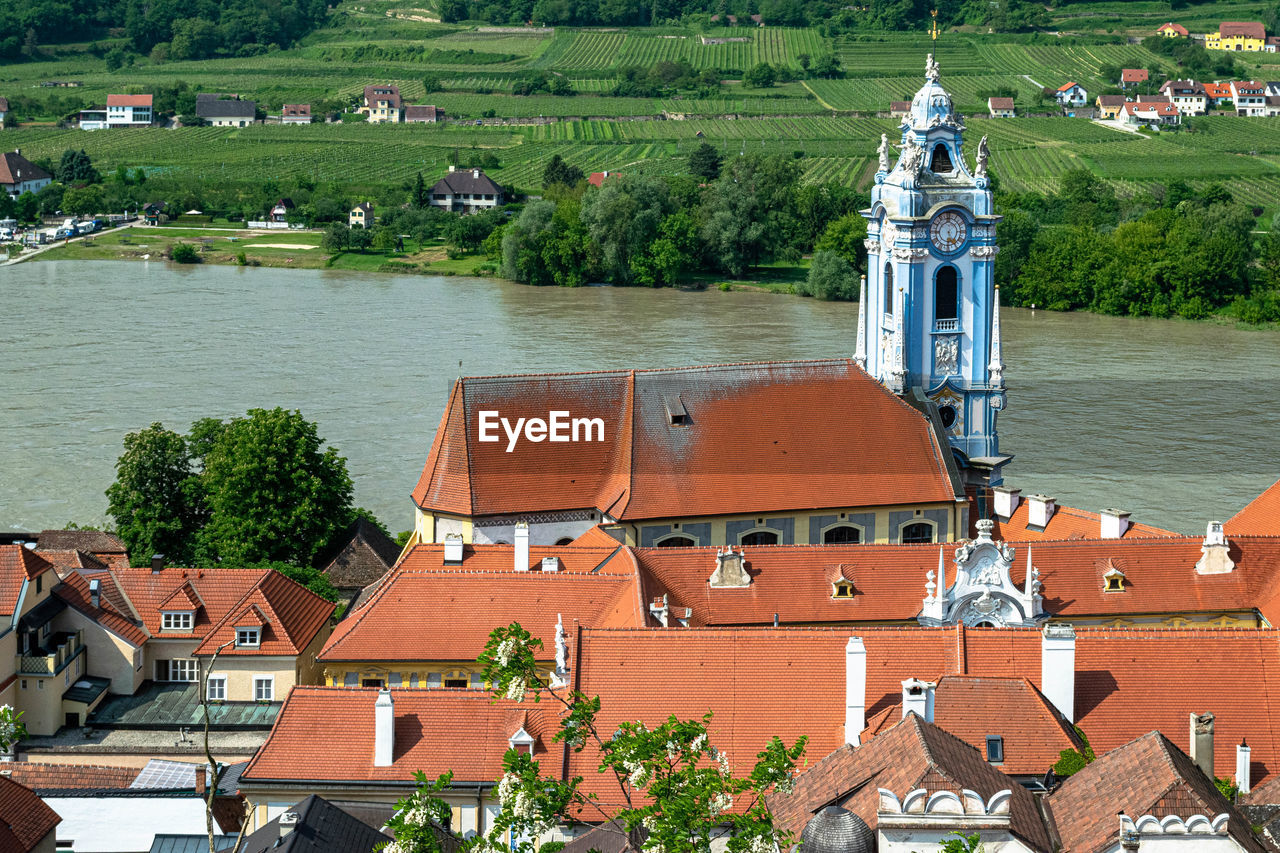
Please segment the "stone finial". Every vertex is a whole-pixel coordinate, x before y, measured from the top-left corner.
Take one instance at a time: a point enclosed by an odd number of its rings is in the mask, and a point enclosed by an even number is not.
[[[745,567],[745,554],[740,548],[736,553],[731,545],[725,549],[717,549],[716,568],[709,580],[709,585],[714,588],[728,587],[733,588],[748,587],[751,583],[751,578]]]
[[[555,668],[551,678],[551,687],[556,688],[567,686],[569,673],[567,636],[562,621],[562,615],[558,614],[554,635],[555,639]]]
[[[1207,526],[1206,536],[1202,544],[1202,555],[1195,565],[1196,572],[1200,574],[1213,574],[1228,573],[1233,571],[1235,565],[1229,556],[1230,544],[1226,538],[1222,523],[1217,521],[1210,521]]]

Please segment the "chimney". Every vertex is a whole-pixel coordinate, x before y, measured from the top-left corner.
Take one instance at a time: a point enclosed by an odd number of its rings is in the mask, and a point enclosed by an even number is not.
[[[1240,794],[1247,794],[1251,792],[1251,749],[1247,746],[1247,742],[1242,739],[1242,743],[1236,748],[1236,765],[1235,782]]]
[[[544,572],[558,572],[560,567],[560,561],[558,557],[554,556],[543,558],[541,562],[541,570]]]
[[[472,170],[473,178],[477,180],[480,176],[480,170],[477,168]]]
[[[1020,503],[1021,497],[1021,489],[1002,486],[992,487],[993,508],[996,515],[1006,521],[1013,515]]]
[[[298,814],[294,812],[285,812],[280,815],[278,820],[279,824],[279,833],[282,840],[294,831],[297,825],[299,818]]]
[[[661,596],[655,597],[649,605],[649,611],[663,628],[668,627],[668,615],[669,611],[667,595],[665,593]]]
[[[203,796],[206,792],[207,788],[207,765],[200,765],[195,768],[194,790],[196,794]]]
[[[1222,523],[1217,521],[1212,521],[1208,523],[1206,535],[1202,545],[1202,555],[1195,565],[1195,569],[1198,574],[1211,574],[1230,573],[1234,568],[1234,562],[1230,559],[1228,554],[1230,545],[1225,536]]]
[[[444,555],[443,559],[445,564],[454,565],[463,563],[463,548],[464,542],[463,537],[459,534],[446,534],[444,542]]]
[[[1100,534],[1102,539],[1120,539],[1130,526],[1130,513],[1117,509],[1105,509],[1100,512],[1101,526]]]
[[[936,683],[925,682],[913,678],[902,681],[902,707],[904,720],[910,713],[914,713],[926,722],[932,723],[934,715],[934,699]]]
[[[528,571],[530,563],[529,529],[527,523],[521,521],[515,525],[514,538],[515,543],[514,556],[514,570],[520,572]]]
[[[91,606],[97,610],[100,606],[100,591],[101,581],[98,579],[91,579],[89,585],[91,602]]]
[[[380,689],[374,708],[375,722],[374,767],[390,767],[393,763],[394,727],[394,707],[390,689]]]
[[[1063,623],[1048,623],[1042,631],[1042,663],[1041,692],[1069,722],[1074,723],[1075,651],[1075,633],[1072,625]]]
[[[1055,510],[1055,498],[1037,494],[1027,497],[1028,507],[1028,525],[1043,528],[1047,526]]]
[[[855,746],[860,744],[860,734],[865,727],[867,659],[865,645],[860,637],[850,637],[846,646],[846,699],[845,742]]]
[[[1190,725],[1190,756],[1210,780],[1215,779],[1214,770],[1214,726],[1215,716],[1211,713],[1197,714],[1193,712],[1189,715]]]
[[[151,558],[151,569],[153,573],[157,573],[163,570],[165,562],[165,555],[161,553],[154,553]]]

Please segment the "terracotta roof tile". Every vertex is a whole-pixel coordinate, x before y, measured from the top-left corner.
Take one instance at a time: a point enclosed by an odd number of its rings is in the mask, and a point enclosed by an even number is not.
[[[617,543],[613,548],[552,547],[531,549],[532,571],[514,571],[512,546],[466,546],[461,566],[443,564],[443,546],[416,546],[359,609],[340,622],[317,658],[323,661],[353,660],[450,661],[475,660],[494,628],[518,622],[544,640],[543,659],[553,659],[552,631],[559,616],[570,627],[574,619],[587,626],[644,624],[634,566]],[[558,557],[561,571],[542,572],[539,565],[544,556]],[[449,628],[441,631],[417,631],[413,627],[424,622]]]
[[[80,570],[95,572],[104,570],[109,567],[105,562],[87,552],[75,550],[49,551],[37,549],[40,556],[52,563],[60,576]]]
[[[1220,37],[1243,37],[1257,39],[1266,39],[1265,25],[1260,22],[1233,22],[1225,21],[1220,24],[1219,33]]]
[[[52,832],[61,821],[60,817],[33,792],[28,788],[10,779],[0,776],[0,849],[23,853],[34,850],[41,841]]]
[[[51,175],[33,164],[17,152],[2,152],[0,156],[0,185],[14,185],[30,181],[51,179]]]
[[[956,497],[936,437],[925,419],[847,360],[709,366],[666,370],[469,378],[457,384],[413,498],[424,509],[473,515],[544,510],[596,508],[623,519],[720,514],[790,508],[955,501]],[[604,424],[604,441],[551,443],[520,440],[507,453],[508,441],[480,442],[479,412],[494,411],[514,424],[518,418],[548,418],[551,411],[566,411],[574,418],[600,418]],[[684,408],[686,422],[672,425],[669,405]],[[802,422],[791,415],[798,409],[810,413]],[[829,461],[834,457],[845,461],[834,471]]]
[[[38,793],[46,791],[83,789],[127,789],[139,774],[138,768],[73,764],[58,764],[27,762],[9,762],[0,770],[0,774]]]
[[[1098,539],[1101,535],[1101,517],[1099,513],[1058,505],[1044,528],[1030,525],[1028,500],[1022,499],[1009,520],[993,517],[993,537],[1010,541],[1025,541],[1077,539]],[[1132,521],[1122,535],[1123,540],[1180,535],[1174,532]],[[1137,106],[1122,102],[1122,106]]]
[[[85,530],[44,530],[37,536],[38,550],[81,550],[102,558],[103,554],[127,554],[127,549],[123,542],[117,535],[105,531]]]
[[[21,545],[0,545],[0,615],[12,615],[18,606],[18,600],[25,581],[31,580],[44,573],[55,570],[53,564],[31,550]]]
[[[1280,481],[1277,481],[1238,512],[1224,524],[1224,531],[1228,536],[1251,535],[1280,535]]]
[[[163,632],[161,611],[169,606],[166,602],[192,607],[190,594],[181,590],[188,585],[192,587],[200,603],[195,611],[194,636],[199,638],[216,622],[220,620],[252,590],[269,570],[263,569],[222,568],[206,569],[167,567],[157,573],[146,567],[113,570],[111,574],[152,636],[170,636],[191,637],[194,632]]]
[[[1008,97],[992,97],[988,99],[989,109],[996,110],[1011,110],[1015,108],[1015,99]]]
[[[132,95],[118,94],[109,94],[107,97],[107,106],[132,107],[151,107],[153,104],[153,96],[149,94]]]
[[[100,625],[135,646],[143,645],[148,637],[146,630],[110,601],[103,588],[100,588],[99,607],[93,607],[89,583],[91,579],[79,573],[71,573],[53,590],[55,594],[70,606],[92,619]],[[105,578],[98,578],[99,582],[105,585]]]
[[[1186,36],[1189,35],[1189,31],[1181,25],[1171,22],[1169,22],[1158,28],[1157,32],[1161,32],[1167,30],[1171,30],[1182,36]]]
[[[1062,853],[1095,853],[1114,848],[1119,828],[1116,815],[1122,813],[1135,820],[1149,814],[1161,818],[1174,815],[1184,818],[1199,814],[1212,818],[1224,813],[1230,815],[1228,832],[1248,853],[1264,853],[1268,848],[1253,835],[1248,819],[1225,797],[1184,752],[1158,731],[1153,731],[1105,754],[1069,778],[1048,799],[1062,843]]]
[[[259,646],[255,648],[240,648],[230,645],[220,653],[224,656],[294,656],[302,653],[326,624],[336,606],[277,571],[267,571],[244,597],[229,608],[219,621],[208,631],[194,653],[198,655],[212,654],[217,648],[236,639],[235,628],[254,624],[237,618],[247,614],[262,627]]]
[[[158,606],[160,611],[169,611],[198,610],[205,605],[189,579],[179,586],[165,599]]]

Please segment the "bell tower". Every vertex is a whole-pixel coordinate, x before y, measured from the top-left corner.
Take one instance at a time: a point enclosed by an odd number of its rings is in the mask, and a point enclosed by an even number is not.
[[[865,290],[860,299],[857,360],[873,376],[900,396],[916,391],[934,403],[946,435],[968,486],[980,487],[1000,484],[1000,468],[1009,458],[999,454],[996,420],[1005,403],[998,292],[993,275],[997,227],[987,173],[988,150],[985,136],[978,144],[972,172],[964,157],[964,124],[942,86],[937,62],[928,55],[924,85],[913,98],[909,115],[903,119],[897,161],[892,163],[888,137],[882,136],[870,208],[861,212],[868,221],[868,264]]]

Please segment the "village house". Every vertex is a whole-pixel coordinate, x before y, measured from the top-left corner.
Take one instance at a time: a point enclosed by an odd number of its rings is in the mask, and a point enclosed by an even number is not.
[[[20,148],[13,151],[0,154],[0,185],[10,196],[15,198],[26,192],[35,193],[52,182],[52,175],[33,164],[21,155]]]
[[[398,87],[393,85],[371,85],[365,87],[361,104],[358,111],[367,117],[368,123],[399,123],[402,119],[402,110],[403,106]]]
[[[911,101],[892,101],[890,105],[890,117],[896,119],[901,119],[907,117],[911,111]]]
[[[458,170],[451,165],[447,174],[432,186],[430,193],[430,205],[453,212],[468,214],[501,207],[505,201],[503,189],[478,168]]]
[[[361,517],[349,529],[347,543],[326,561],[322,570],[333,587],[349,598],[354,599],[366,588],[380,580],[396,563],[403,549],[376,525]],[[370,228],[374,223],[370,210],[361,210]]]
[[[1015,117],[1015,103],[1014,98],[1008,97],[992,97],[988,99],[988,110],[991,118],[1011,118]]]
[[[1233,102],[1237,116],[1266,116],[1267,99],[1266,83],[1257,81],[1232,81],[1231,85]]]
[[[1127,89],[1148,82],[1149,78],[1149,72],[1145,69],[1122,69],[1120,81],[1119,82],[1120,88]]]
[[[375,223],[375,217],[373,213],[373,204],[363,201],[356,204],[349,213],[349,227],[355,228],[356,227],[365,228],[372,227]]]
[[[592,172],[587,178],[587,183],[592,186],[599,188],[603,186],[606,181],[615,180],[620,180],[623,176],[615,171],[606,170],[599,172]]]
[[[0,773],[0,848],[9,853],[52,853],[61,848],[57,843],[56,830],[62,819],[30,789]]]
[[[1098,111],[1098,118],[1106,120],[1111,120],[1116,118],[1120,110],[1129,100],[1123,95],[1101,95],[1096,98],[1095,105]]]
[[[1134,103],[1126,103],[1120,110],[1117,116],[1117,120],[1125,124],[1135,126],[1154,127],[1175,126],[1179,124],[1181,118],[1178,107],[1174,103],[1162,102],[1141,101]]]
[[[403,112],[405,123],[439,123],[444,121],[445,115],[444,110],[431,105],[409,105],[405,104]]]
[[[311,113],[311,108],[309,104],[283,104],[281,114],[281,124],[309,124],[312,118]]]
[[[107,96],[107,124],[109,128],[134,127],[147,127],[153,123],[153,96],[149,94],[141,95],[132,95],[112,94]]]
[[[1054,95],[1059,104],[1065,107],[1078,107],[1083,106],[1088,103],[1087,91],[1077,83],[1073,82],[1069,82],[1062,85]]]
[[[76,120],[77,127],[82,130],[88,131],[103,130],[109,127],[107,119],[107,110],[103,108],[101,109],[86,109],[79,111]]]
[[[1257,22],[1227,22],[1223,21],[1217,32],[1206,34],[1204,38],[1204,47],[1209,50],[1244,51],[1255,51],[1260,52],[1266,50],[1267,38],[1264,24]]]
[[[253,124],[256,119],[256,103],[239,97],[208,93],[201,93],[196,96],[196,114],[204,123],[215,126],[244,127]]]
[[[1206,109],[1232,103],[1234,97],[1234,93],[1230,82],[1223,83],[1219,82],[1203,83],[1206,100]]]
[[[270,210],[268,215],[271,222],[286,223],[290,214],[295,209],[295,205],[291,198],[280,198]]]
[[[526,522],[534,545],[566,544],[601,522],[629,545],[658,546],[949,542],[968,534],[968,505],[954,459],[932,421],[877,382],[849,359],[567,374],[461,378],[455,385],[413,496],[417,510],[413,543],[443,542],[450,533],[476,543],[513,543],[517,522]],[[495,411],[508,420],[546,418],[559,411],[564,422],[544,427],[554,431],[554,443],[504,437]],[[742,420],[744,401],[751,401],[752,419]],[[798,421],[791,413],[803,408],[809,417]],[[837,471],[828,464],[833,457],[845,460]]]
[[[1159,91],[1169,102],[1176,106],[1181,114],[1190,115],[1201,115],[1207,112],[1209,103],[1207,93],[1204,85],[1193,80],[1170,80],[1162,84]]]
[[[1156,32],[1164,37],[1168,38],[1189,37],[1189,31],[1181,25],[1172,22],[1168,22],[1159,27]]]

